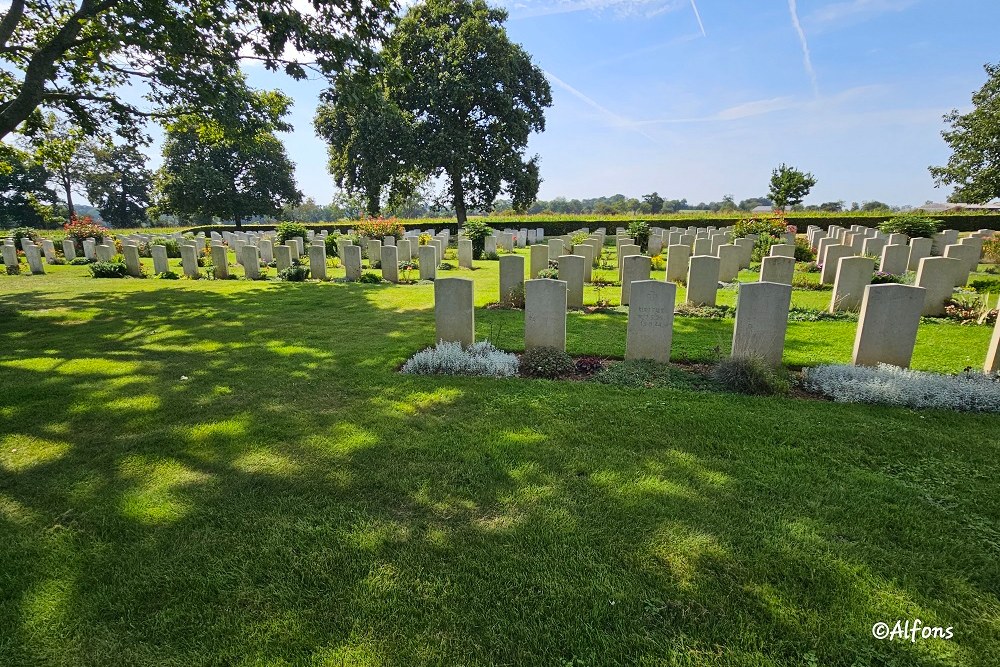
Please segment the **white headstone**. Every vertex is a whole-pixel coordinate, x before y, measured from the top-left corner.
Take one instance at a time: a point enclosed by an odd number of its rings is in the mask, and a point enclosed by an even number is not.
[[[792,289],[791,285],[765,282],[739,284],[736,313],[732,343],[732,357],[736,358],[759,357],[772,366],[781,365]]]
[[[911,360],[925,297],[925,289],[918,287],[892,283],[866,286],[863,298],[855,340],[852,361],[854,365],[874,366],[884,363],[906,368]]]
[[[674,283],[654,280],[634,281],[631,286],[625,359],[648,359],[663,363],[669,362],[672,342],[672,329],[677,287]]]
[[[566,341],[567,286],[565,282],[551,279],[536,279],[527,281],[525,285],[525,350],[541,347],[551,347],[565,351]]]

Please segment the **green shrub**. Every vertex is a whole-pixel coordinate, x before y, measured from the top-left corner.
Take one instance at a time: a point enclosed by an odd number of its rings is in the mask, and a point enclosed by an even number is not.
[[[469,220],[464,225],[463,230],[465,237],[473,242],[473,255],[475,259],[482,259],[485,246],[485,239],[493,233],[493,228],[483,222],[476,220]]]
[[[820,273],[821,269],[817,262],[813,261],[808,261],[803,264],[796,267],[796,271],[807,273]]]
[[[675,310],[675,314],[681,316],[712,319],[723,319],[729,317],[735,317],[735,309],[733,306],[721,305],[712,306],[704,305],[695,305],[687,303],[681,303],[676,305]]]
[[[1000,264],[1000,234],[994,234],[993,236],[985,240],[983,244],[983,254],[986,260]]]
[[[816,254],[809,245],[808,239],[797,237],[795,241],[795,250],[794,257],[796,262],[814,262],[816,259]]]
[[[358,282],[368,284],[379,284],[383,281],[380,275],[374,272],[366,271],[359,278]]]
[[[983,294],[993,294],[1000,293],[1000,279],[988,278],[986,279],[977,279],[970,282],[969,287],[978,293]]]
[[[651,270],[658,271],[665,270],[666,262],[661,255],[656,255],[651,258]]]
[[[384,241],[386,237],[391,236],[397,239],[402,238],[405,232],[403,225],[395,218],[386,218],[379,217],[375,218],[366,218],[361,220],[354,225],[355,230],[359,237],[374,240]]]
[[[783,243],[783,239],[778,237],[765,234],[758,238],[753,247],[751,255],[751,261],[759,263],[766,257],[770,255],[771,246]]]
[[[542,269],[538,272],[537,277],[541,279],[541,278],[554,279],[558,279],[558,268],[547,268],[546,269]]]
[[[482,258],[486,260],[493,261],[499,261],[499,254],[496,252],[492,252],[488,253],[484,253]]]
[[[93,278],[123,278],[127,276],[127,267],[124,259],[116,255],[112,260],[104,262],[95,262],[90,265],[90,270]]]
[[[792,285],[793,289],[813,291],[825,291],[832,290],[832,285],[824,284],[817,281],[815,282],[808,280],[803,276],[793,275]]]
[[[791,384],[785,372],[781,369],[771,367],[760,357],[740,357],[726,359],[718,363],[713,371],[713,377],[725,389],[733,392],[754,395],[767,395],[786,394],[791,389]]]
[[[287,240],[296,237],[300,237],[305,244],[307,240],[307,228],[303,224],[291,222],[284,222],[276,225],[276,244],[279,245],[285,244]]]
[[[40,244],[40,237],[37,231],[33,228],[25,226],[13,228],[11,234],[11,238],[13,238],[15,246],[19,252],[22,248],[21,240],[26,238],[35,244]]]
[[[943,221],[924,216],[913,214],[904,214],[892,218],[879,224],[879,230],[886,234],[899,233],[905,234],[911,238],[920,237],[928,238],[934,235],[944,225]]]
[[[740,238],[753,234],[760,236],[768,236],[779,238],[788,230],[788,226],[784,217],[779,215],[772,215],[763,216],[755,215],[740,220],[735,223],[733,233],[735,237]]]
[[[546,347],[528,349],[521,357],[519,368],[522,376],[539,378],[554,379],[567,376],[575,372],[576,367],[572,358],[565,352],[556,348]]]
[[[701,376],[676,366],[659,363],[649,360],[627,360],[612,364],[597,373],[593,380],[602,384],[634,388],[672,388],[689,390],[696,389],[718,389],[717,384],[712,378]]]
[[[650,231],[650,227],[648,223],[643,221],[635,221],[629,224],[628,231],[629,237],[633,238],[635,244],[639,246],[642,251],[645,251],[648,247]]]
[[[179,242],[175,238],[169,237],[160,237],[152,240],[150,245],[159,245],[166,248],[167,256],[169,258],[180,258],[181,255]]]
[[[900,275],[887,273],[879,271],[874,271],[871,281],[871,284],[884,284],[897,283],[895,284],[903,283],[903,276]]]
[[[308,267],[302,264],[293,264],[293,265],[285,269],[278,273],[278,278],[283,281],[290,282],[301,282],[307,280],[309,277],[310,271]]]
[[[176,272],[172,271],[166,271],[155,275],[156,278],[166,280],[177,280],[181,277]]]
[[[83,255],[83,241],[88,238],[94,238],[98,244],[101,244],[105,238],[111,238],[112,235],[109,229],[95,222],[90,215],[89,216],[74,217],[72,221],[64,226],[65,238],[72,240],[77,253]]]
[[[335,232],[327,235],[324,240],[327,256],[333,258],[339,257],[339,249],[337,243],[337,239],[342,235]]]
[[[69,262],[70,265],[78,266],[83,265],[89,265],[95,261],[83,256],[78,256]]]
[[[21,271],[19,265],[11,265],[6,267],[6,275],[11,276],[20,275]]]

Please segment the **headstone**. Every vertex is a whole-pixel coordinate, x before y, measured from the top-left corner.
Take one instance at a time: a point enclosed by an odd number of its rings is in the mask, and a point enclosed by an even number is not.
[[[853,365],[875,366],[884,363],[906,368],[911,360],[925,297],[925,289],[918,287],[891,283],[866,286],[863,298],[852,358]]]
[[[820,280],[821,284],[832,284],[835,280],[839,260],[845,257],[849,257],[853,255],[853,251],[850,246],[841,244],[827,246],[825,252],[822,262],[822,268]]]
[[[413,242],[409,239],[399,239],[396,244],[397,250],[397,256],[400,262],[408,261],[412,258],[411,245]]]
[[[42,255],[40,246],[30,243],[22,244],[23,250],[29,266],[30,272],[34,275],[45,275],[44,264],[42,260]]]
[[[431,244],[435,246],[437,253],[436,257],[439,264],[443,261],[446,248],[446,243],[441,237],[437,237],[431,240]]]
[[[905,234],[901,233],[891,233],[888,238],[888,245],[907,245],[909,241],[909,237]]]
[[[650,280],[651,265],[650,258],[639,254],[632,254],[623,257],[621,287],[621,305],[629,305],[631,284],[636,281]],[[636,248],[638,246],[630,246]]]
[[[771,366],[779,366],[782,360],[792,289],[790,284],[763,282],[739,284],[735,321],[732,342],[732,358],[758,357]]]
[[[668,248],[666,264],[666,269],[665,280],[668,282],[682,281],[686,279],[690,254],[690,247],[685,244],[671,244]]]
[[[398,272],[398,248],[393,245],[383,245],[380,249],[380,263],[383,279],[392,283],[399,283]]]
[[[53,241],[49,239],[41,239],[41,245],[42,251],[44,255],[46,263],[53,264],[56,260],[56,253]]]
[[[162,245],[154,244],[150,246],[150,250],[153,261],[153,270],[156,275],[169,272],[170,270],[168,258],[167,248]]]
[[[720,273],[719,280],[727,283],[735,281],[738,276],[741,253],[741,248],[732,244],[725,244],[719,246],[717,255],[720,260]]]
[[[520,301],[524,287],[524,255],[502,255],[500,259],[499,285],[500,293],[500,302],[509,305]]]
[[[497,240],[495,236],[491,235],[486,237],[484,243],[484,253],[489,255],[496,254],[497,250]]]
[[[586,261],[585,257],[578,255],[563,255],[558,257],[558,280],[567,282],[567,303],[569,308],[582,308],[584,296],[584,277]]]
[[[103,262],[107,262],[112,260],[115,254],[115,247],[101,244],[96,246],[97,260]]]
[[[549,254],[549,247],[546,245],[534,245],[530,247],[530,258],[529,277],[533,279],[537,278],[539,272],[548,268]]]
[[[123,254],[125,259],[127,274],[133,277],[142,277],[142,269],[138,246],[129,243],[123,244]]]
[[[716,298],[719,280],[719,258],[708,255],[695,255],[690,258],[687,279],[686,303],[712,306],[716,305]]]
[[[887,239],[879,237],[869,237],[864,239],[861,254],[867,256],[874,258],[880,258],[882,250],[887,244]]]
[[[910,271],[917,271],[920,262],[923,258],[931,256],[932,240],[928,238],[914,238],[910,240],[909,247],[910,248],[907,269]]]
[[[345,277],[347,281],[352,282],[360,281],[362,270],[361,246],[350,245],[344,247],[344,252],[343,263],[345,270]],[[421,260],[420,264],[421,278],[423,278],[424,272],[423,252],[426,250],[431,254],[432,258],[428,263],[431,275],[430,280],[434,278],[437,266],[434,257],[436,257],[436,248],[432,246],[421,246]]]
[[[383,245],[391,246],[395,246],[396,245],[396,241],[395,237],[391,236],[386,236],[383,240]]]
[[[525,349],[528,350],[539,347],[551,347],[565,351],[566,339],[567,284],[563,281],[548,279],[536,279],[525,282]]]
[[[75,244],[73,240],[69,239],[65,239],[62,243],[63,251],[64,256],[67,262],[74,260],[76,257],[76,253]]]
[[[890,244],[883,247],[879,269],[880,272],[896,275],[901,275],[906,273],[910,249],[907,245],[899,244]]]
[[[325,245],[317,245],[309,246],[309,255],[310,273],[312,278],[317,280],[324,281],[328,280],[327,267],[327,262]],[[380,259],[380,249],[379,254],[375,256]]]
[[[351,240],[345,236],[341,236],[336,239],[336,244],[338,251],[338,255],[341,259],[342,263],[345,257],[345,248],[353,244]]]
[[[562,239],[551,239],[547,242],[548,248],[548,258],[554,258],[559,256],[565,254],[566,250]]]
[[[945,304],[952,296],[957,277],[964,267],[961,260],[944,257],[926,257],[920,260],[914,285],[925,289],[925,300],[922,315],[928,316],[943,315],[945,311]]]
[[[625,359],[647,359],[662,363],[669,363],[672,343],[672,329],[677,287],[674,283],[654,280],[635,281],[631,285]]]
[[[499,235],[499,241],[500,245],[505,251],[509,252],[513,252],[514,248],[514,234],[509,232],[501,232]]]
[[[188,244],[184,243],[179,245],[182,262],[182,268],[185,276],[194,279],[200,277],[197,256],[197,248],[192,244]]]
[[[19,269],[19,262],[16,247],[12,245],[4,244],[1,248],[5,267]]]
[[[255,280],[261,279],[260,269],[259,252],[257,247],[248,243],[241,250],[241,257],[246,279]]]
[[[641,250],[639,246],[631,243],[619,245],[617,257],[619,278],[621,278],[623,270],[624,260],[626,257],[636,255],[641,255]]]
[[[770,247],[769,256],[774,257],[789,257],[794,258],[795,254],[795,245],[791,244],[775,244]]]
[[[1000,372],[1000,318],[998,318],[990,341],[984,365],[984,373],[995,373]]]
[[[769,256],[763,258],[761,264],[761,269],[759,281],[791,285],[794,277],[795,261],[793,257],[783,256]]]
[[[868,257],[851,257],[840,258],[839,262],[828,312],[847,311],[854,311],[860,308],[865,289],[871,282],[874,269],[874,260]]]
[[[434,281],[434,302],[436,337],[438,341],[459,342],[464,347],[472,345],[475,340],[474,309],[474,280],[466,278],[444,278]]]
[[[84,240],[82,244],[84,252],[84,255],[87,259],[92,261],[96,259],[96,239],[89,238]]]
[[[695,238],[694,244],[693,255],[706,255],[715,254],[712,252],[713,246],[712,239],[707,238]]]
[[[573,254],[585,257],[584,278],[584,282],[590,283],[592,279],[592,273],[594,261],[595,245],[591,243],[583,243],[574,245]]]
[[[277,272],[280,273],[292,266],[292,256],[293,250],[291,246],[286,244],[275,246],[275,259]]]
[[[659,234],[653,234],[651,233],[649,238],[648,247],[648,252],[651,257],[653,256],[660,255],[663,247],[663,236]]]
[[[965,286],[968,282],[970,274],[978,265],[979,251],[976,247],[968,245],[958,244],[947,245],[944,251],[944,256],[950,258],[958,259],[962,264],[961,268],[957,273],[955,286]]]
[[[473,269],[473,257],[474,253],[473,242],[468,239],[459,239],[457,244],[458,246],[458,263],[460,268]]]
[[[536,228],[536,240],[540,242],[544,239],[544,228]]]

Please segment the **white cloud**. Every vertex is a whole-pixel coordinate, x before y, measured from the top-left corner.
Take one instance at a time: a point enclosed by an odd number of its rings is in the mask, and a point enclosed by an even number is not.
[[[519,0],[513,1],[507,0],[502,3],[510,12],[512,20],[576,12],[610,13],[620,17],[648,17],[677,10],[688,4],[681,0]]]
[[[810,23],[819,24],[838,23],[853,19],[860,19],[869,18],[883,13],[903,11],[915,4],[919,0],[850,0],[842,2],[837,2],[820,7],[807,18]]]

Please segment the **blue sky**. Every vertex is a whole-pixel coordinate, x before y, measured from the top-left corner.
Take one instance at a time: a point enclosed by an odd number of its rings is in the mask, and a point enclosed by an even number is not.
[[[738,199],[765,194],[771,169],[783,161],[813,173],[819,182],[806,202],[882,200],[896,205],[945,200],[949,192],[934,188],[926,167],[946,162],[949,152],[940,135],[943,114],[952,108],[969,109],[971,93],[984,83],[983,63],[1000,60],[995,29],[1000,23],[1000,3],[995,0],[520,0],[507,0],[509,36],[530,53],[552,82],[554,104],[547,114],[547,131],[532,138],[529,150],[540,155],[543,181],[539,198],[600,196],[618,192],[635,197],[655,190],[665,197],[709,201],[731,193]],[[313,134],[312,121],[322,81],[295,82],[252,66],[247,70],[253,86],[285,89],[295,100],[292,119],[296,131],[284,137],[303,192],[326,203],[336,191],[325,167],[325,145]]]

